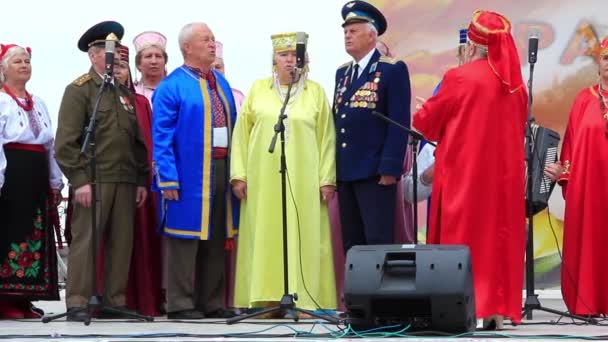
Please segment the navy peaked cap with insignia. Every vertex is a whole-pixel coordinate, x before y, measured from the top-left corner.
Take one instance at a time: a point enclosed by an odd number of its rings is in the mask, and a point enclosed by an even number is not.
[[[124,34],[124,27],[120,23],[113,21],[105,21],[97,24],[88,29],[81,37],[78,42],[78,47],[81,51],[86,52],[92,46],[105,44],[105,41],[111,39],[116,39],[118,44],[122,38]],[[112,38],[108,38],[112,34],[115,36]]]
[[[468,39],[467,40],[468,29],[466,28],[461,28],[459,31],[459,44],[466,44]]]
[[[364,1],[357,0],[355,1],[351,1],[344,5],[341,12],[344,22],[341,27],[354,23],[368,22],[372,24],[376,27],[379,36],[385,32],[387,28],[387,21],[383,14],[374,6]]]

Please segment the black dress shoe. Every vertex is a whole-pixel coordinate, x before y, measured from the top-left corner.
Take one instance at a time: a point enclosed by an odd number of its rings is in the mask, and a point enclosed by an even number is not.
[[[187,309],[189,310],[184,310],[172,312],[168,312],[167,314],[167,318],[169,319],[176,320],[190,320],[203,319],[205,318],[205,314],[197,310],[193,309]]]
[[[210,312],[204,314],[208,318],[214,318],[225,319],[232,318],[236,316],[235,312],[231,310],[221,309],[220,309]]]
[[[33,305],[31,305],[30,310],[34,313],[40,316],[40,317],[44,316],[45,312],[41,309]]]
[[[66,319],[67,321],[78,322],[84,322],[88,317],[87,310],[82,308],[74,307],[75,308],[70,308],[67,310],[68,316],[67,314]]]
[[[133,318],[128,314],[135,315],[138,313],[136,311],[129,309],[125,306],[108,306],[101,310],[96,316],[97,318],[102,319],[116,319]],[[113,311],[118,309],[120,312]],[[111,309],[115,310],[107,310],[106,308]]]

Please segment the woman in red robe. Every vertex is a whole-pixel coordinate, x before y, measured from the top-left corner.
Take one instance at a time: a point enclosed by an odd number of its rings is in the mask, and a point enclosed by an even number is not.
[[[501,328],[504,316],[517,323],[521,320],[521,314],[525,243],[525,175],[524,138],[527,109],[527,95],[523,85],[519,56],[510,32],[511,26],[507,18],[497,13],[479,11],[474,14],[468,30],[468,41],[465,53],[466,64],[446,72],[437,94],[429,99],[413,117],[413,126],[430,140],[438,142],[429,223],[429,244],[464,244],[470,248],[472,264],[477,318],[484,318],[486,327]]]
[[[162,312],[161,308],[163,300],[161,285],[161,240],[156,231],[158,225],[157,218],[157,211],[158,205],[156,194],[150,193],[149,199],[136,211],[133,253],[131,262],[127,294],[127,306],[141,314],[152,316],[160,316]],[[120,53],[120,61],[117,68],[116,77],[127,85],[133,93],[135,98],[135,110],[141,133],[148,151],[148,160],[150,171],[147,187],[150,188],[152,180],[152,141],[151,134],[152,112],[149,100],[144,96],[136,93],[132,82],[128,64],[129,58],[128,47],[121,46],[117,49]]]
[[[552,165],[546,169],[547,173],[559,182],[562,187],[565,204],[563,255],[561,286],[563,298],[570,313],[586,316],[604,315],[608,313],[608,276],[604,264],[606,257],[605,249],[608,244],[608,226],[605,222],[608,210],[608,38],[602,42],[599,54],[599,79],[598,84],[582,90],[577,96],[571,110],[562,146],[560,163]]]

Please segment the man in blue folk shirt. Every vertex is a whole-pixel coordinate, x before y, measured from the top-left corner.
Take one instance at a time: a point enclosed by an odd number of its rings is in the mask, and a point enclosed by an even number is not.
[[[228,160],[230,136],[236,117],[236,110],[230,85],[219,72],[212,70],[216,48],[214,35],[205,23],[192,23],[183,27],[179,35],[179,43],[185,62],[165,78],[153,94],[153,155],[156,178],[154,190],[162,192],[163,208],[162,232],[167,238],[168,281],[167,290],[167,318],[175,319],[229,318],[235,315],[224,308],[225,268],[225,240],[235,236],[238,216],[238,201],[231,193],[228,183]]]
[[[337,174],[342,235],[345,253],[354,245],[389,244],[394,243],[394,218],[397,180],[402,176],[403,164],[407,141],[407,134],[397,127],[388,123],[372,114],[375,110],[409,128],[410,122],[410,99],[411,95],[408,69],[402,61],[384,57],[375,48],[378,37],[386,31],[387,23],[382,13],[375,7],[364,1],[350,1],[343,7],[342,12],[346,52],[354,59],[339,67],[336,74],[336,85],[333,107],[337,132]]]

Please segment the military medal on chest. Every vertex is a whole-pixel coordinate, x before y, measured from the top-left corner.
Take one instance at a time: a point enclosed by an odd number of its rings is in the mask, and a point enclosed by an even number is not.
[[[343,101],[343,96],[347,89],[348,71],[351,68],[347,68],[347,70],[344,75],[338,83],[336,89],[335,103],[337,107],[338,106],[341,105]]]
[[[134,110],[134,108],[129,99],[127,96],[119,96],[121,104],[122,104],[125,111],[133,112]]]
[[[377,103],[379,99],[377,94],[378,86],[380,81],[381,73],[380,71],[375,71],[375,63],[370,70],[370,73],[374,72],[373,80],[367,82],[359,89],[355,92],[351,98],[350,107],[355,108],[365,108],[374,109],[377,107]]]

